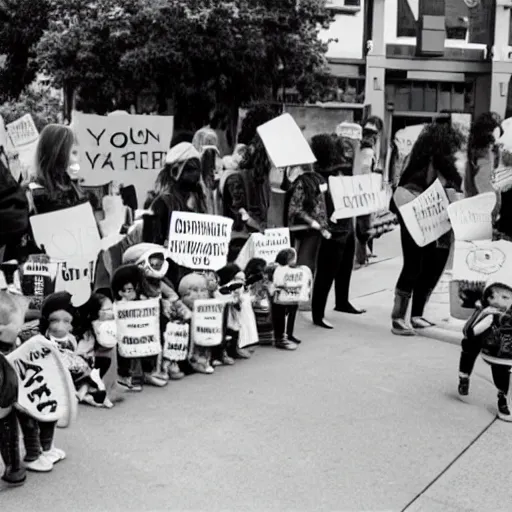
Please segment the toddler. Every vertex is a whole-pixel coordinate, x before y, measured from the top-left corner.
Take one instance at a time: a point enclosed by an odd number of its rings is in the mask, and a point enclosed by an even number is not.
[[[498,418],[508,422],[512,422],[508,399],[510,379],[510,370],[512,366],[512,340],[510,336],[512,329],[512,285],[507,284],[510,280],[509,276],[503,271],[503,280],[498,276],[493,277],[486,285],[483,295],[481,304],[467,322],[464,328],[464,337],[461,344],[462,348],[459,366],[459,393],[463,396],[468,395],[469,391],[470,376],[477,358],[481,352],[485,362],[490,364],[494,383],[498,391]]]

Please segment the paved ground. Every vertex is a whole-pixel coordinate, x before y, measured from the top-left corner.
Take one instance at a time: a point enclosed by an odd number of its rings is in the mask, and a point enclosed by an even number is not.
[[[389,314],[399,261],[391,258],[397,252],[396,233],[375,245],[383,261],[354,273],[353,302],[370,310],[364,317],[349,317],[332,312],[328,316],[336,325],[334,332],[315,329],[304,315],[297,328],[304,342],[295,354],[260,347],[252,360],[218,371],[212,376],[192,376],[163,390],[150,389],[108,412],[80,407],[79,420],[71,429],[58,431],[57,442],[70,456],[48,475],[32,475],[24,488],[0,492],[0,508],[4,511],[289,511],[326,511],[491,512],[512,510],[511,464],[512,457],[511,426],[495,422],[495,395],[486,367],[480,363],[473,380],[471,397],[465,404],[456,397],[458,347],[426,338],[400,339],[389,333]]]

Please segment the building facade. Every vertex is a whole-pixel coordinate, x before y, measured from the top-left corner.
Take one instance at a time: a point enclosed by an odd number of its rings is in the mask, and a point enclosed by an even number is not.
[[[331,40],[328,56],[331,70],[341,83],[358,89],[357,102],[371,105],[372,113],[383,118],[389,135],[406,126],[429,121],[440,111],[468,113],[474,117],[490,109],[505,117],[512,116],[512,89],[509,85],[512,74],[511,0],[328,0],[327,5],[335,11],[335,20],[328,31],[322,33],[322,38]]]

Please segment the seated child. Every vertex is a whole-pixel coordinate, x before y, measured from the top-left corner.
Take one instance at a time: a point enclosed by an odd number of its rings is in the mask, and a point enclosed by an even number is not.
[[[298,309],[298,303],[294,304],[280,304],[276,303],[276,295],[274,295],[272,307],[272,313],[276,342],[275,344],[276,348],[287,350],[296,350],[301,341],[294,336],[294,331],[295,321]],[[294,249],[282,249],[276,257],[276,264],[281,267],[286,266],[292,267],[296,266],[297,257]],[[286,288],[286,283],[277,282],[274,278],[273,282],[276,290]]]
[[[253,310],[255,315],[259,338],[260,345],[274,345],[275,339],[272,315],[272,299],[273,285],[269,280],[266,271],[267,265],[265,260],[258,258],[254,258],[248,262],[245,270],[246,278],[246,282],[251,299]]]
[[[19,330],[21,329],[28,304],[20,300],[4,290],[0,292],[0,462],[2,461],[5,468],[1,479],[11,486],[23,485],[26,479],[26,471],[21,462],[18,429],[18,415],[14,406],[18,398],[18,378],[13,368],[5,357],[10,352],[15,348]]]
[[[118,352],[118,368],[119,376],[118,383],[127,390],[133,392],[138,392],[142,391],[142,384],[136,376],[142,372],[143,376],[143,383],[157,387],[165,387],[168,383],[168,379],[163,378],[157,370],[157,356],[153,356],[140,358],[124,358]],[[123,265],[117,269],[113,276],[111,285],[113,298],[115,302],[122,302],[147,299],[147,286],[144,274],[141,268],[137,265]]]
[[[56,292],[45,299],[42,306],[40,324],[40,333],[55,344],[58,348],[65,366],[71,374],[76,388],[79,401],[85,403],[96,406],[112,407],[111,403],[107,398],[104,384],[99,376],[99,372],[93,372],[93,359],[79,350],[78,342],[72,332],[76,314],[76,310],[71,302],[72,296],[67,292]]]
[[[498,418],[508,422],[512,422],[512,416],[509,406],[508,396],[512,363],[512,310],[512,285],[506,284],[511,281],[504,271],[503,276],[494,276],[487,284],[483,294],[481,306],[477,309],[465,325],[459,368],[459,393],[464,396],[469,393],[469,380],[477,357],[481,352],[483,360],[490,364],[494,383],[498,391]]]

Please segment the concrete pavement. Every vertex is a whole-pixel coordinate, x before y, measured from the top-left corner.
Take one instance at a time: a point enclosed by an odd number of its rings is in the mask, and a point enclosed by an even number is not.
[[[512,450],[508,438],[511,426],[495,422],[495,393],[485,366],[478,362],[469,400],[463,402],[456,397],[458,347],[422,337],[406,339],[390,335],[389,315],[393,288],[399,268],[396,258],[383,261],[354,273],[353,289],[354,303],[369,310],[365,316],[353,317],[332,312],[328,316],[337,328],[328,332],[312,326],[306,313],[301,313],[296,332],[304,341],[298,351],[290,353],[260,347],[251,360],[218,370],[213,376],[193,375],[164,389],[147,389],[110,411],[80,407],[78,422],[70,429],[57,432],[57,445],[66,450],[69,456],[48,475],[30,475],[26,487],[0,492],[1,511],[227,511],[385,511],[474,512],[509,511],[512,503],[511,487],[507,481]],[[397,250],[391,235],[375,246],[380,255]]]

